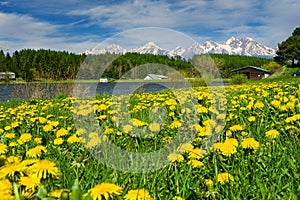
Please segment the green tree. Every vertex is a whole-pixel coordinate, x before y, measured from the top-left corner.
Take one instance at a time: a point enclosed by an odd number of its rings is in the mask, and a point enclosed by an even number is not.
[[[282,66],[276,62],[274,61],[271,62],[263,65],[260,67],[267,70],[270,70],[268,71],[272,74],[275,73],[275,72],[280,70]]]
[[[282,61],[286,62],[287,61],[291,61],[293,66],[297,63],[299,66],[300,56],[300,27],[299,27],[295,29],[290,37],[289,37],[284,41],[282,43],[278,44],[278,51],[276,52],[278,56],[274,59],[277,61]]]

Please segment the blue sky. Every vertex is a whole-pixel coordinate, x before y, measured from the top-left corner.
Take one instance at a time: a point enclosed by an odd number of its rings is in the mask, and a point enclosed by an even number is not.
[[[295,28],[300,26],[300,0],[294,0],[194,0],[182,0],[178,1],[168,0],[128,0],[122,1],[114,0],[21,0],[0,0],[0,48],[10,52],[24,48],[65,50],[78,53],[94,47],[98,44],[118,34],[123,36],[121,44],[131,46],[138,44],[142,45],[143,37],[147,40],[157,37],[158,41],[169,40],[179,44],[178,33],[183,33],[201,44],[208,40],[222,43],[232,36],[240,38],[249,37],[267,46],[274,47],[289,36]],[[160,27],[161,32],[156,28],[153,33],[148,27]],[[170,34],[172,31],[177,34]],[[144,35],[149,33],[149,37]]]

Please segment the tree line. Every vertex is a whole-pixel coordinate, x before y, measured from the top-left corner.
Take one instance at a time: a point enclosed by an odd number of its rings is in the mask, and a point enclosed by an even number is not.
[[[130,78],[130,76],[142,78],[148,74],[146,73],[166,74],[170,68],[186,77],[201,77],[199,73],[191,63],[192,59],[188,60],[183,59],[179,56],[170,57],[163,55],[144,54],[132,53],[127,53],[123,55],[110,54],[98,55],[82,55],[71,53],[64,51],[59,51],[40,49],[41,50],[28,49],[24,49],[19,51],[15,51],[11,57],[8,53],[5,55],[4,51],[0,49],[0,71],[4,72],[7,71],[15,72],[17,77],[20,77],[27,81],[39,80],[44,79],[60,80],[75,79],[79,70],[81,75],[87,79],[98,79],[97,75],[102,74],[102,76],[116,79],[123,78]],[[261,58],[248,56],[229,55],[221,54],[212,54],[210,56],[218,68],[222,76],[225,78],[232,76],[230,70],[248,65],[261,66],[272,61],[272,59]]]
[[[64,51],[63,52],[59,51],[40,49],[41,50],[28,49],[24,49],[19,51],[15,51],[11,57],[10,54],[4,54],[3,50],[0,51],[0,71],[10,71],[16,73],[16,76],[22,78],[27,81],[30,81],[42,79],[51,79],[55,80],[74,79],[78,71],[78,68],[85,58],[85,55],[78,55]]]

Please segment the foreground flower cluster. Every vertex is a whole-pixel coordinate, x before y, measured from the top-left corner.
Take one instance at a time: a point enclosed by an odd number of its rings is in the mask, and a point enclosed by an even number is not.
[[[295,161],[299,158],[300,108],[300,81],[286,82],[263,83],[226,87],[226,96],[222,96],[217,90],[212,91],[205,88],[195,88],[193,94],[185,90],[137,94],[117,97],[97,96],[95,100],[86,99],[82,100],[72,98],[48,100],[35,100],[24,102],[10,102],[0,104],[0,199],[15,199],[16,191],[26,199],[36,198],[41,188],[45,188],[47,197],[58,198],[64,195],[69,196],[74,180],[78,179],[82,192],[82,198],[91,199],[191,199],[214,198],[221,199],[240,198],[244,199],[255,198],[263,199],[268,198],[275,199],[279,198],[296,199],[300,191],[299,184],[299,164]],[[114,157],[114,154],[104,155],[99,147],[109,142],[129,152],[146,153],[156,151],[174,143],[174,148],[164,158],[169,164],[157,170],[138,173],[117,170],[102,163],[96,158],[103,156]],[[181,141],[175,140],[178,135],[183,137]]]

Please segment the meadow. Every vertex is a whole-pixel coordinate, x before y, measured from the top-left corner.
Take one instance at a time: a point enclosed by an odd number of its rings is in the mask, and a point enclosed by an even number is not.
[[[85,199],[123,199],[127,200],[146,199],[186,200],[207,199],[296,199],[300,197],[300,145],[299,141],[300,129],[300,80],[296,78],[282,81],[259,82],[248,84],[225,86],[225,97],[219,96],[218,91],[214,94],[205,87],[193,87],[193,95],[185,89],[169,90],[153,93],[145,93],[113,97],[106,95],[98,95],[93,99],[59,98],[50,100],[8,101],[0,104],[0,199],[68,199],[72,200]],[[152,152],[158,152],[171,145],[168,151],[160,151],[158,163],[149,163],[142,168],[143,160],[130,160],[130,154],[119,154],[108,147],[113,144],[127,152],[145,155]],[[166,163],[162,167],[159,163]]]

